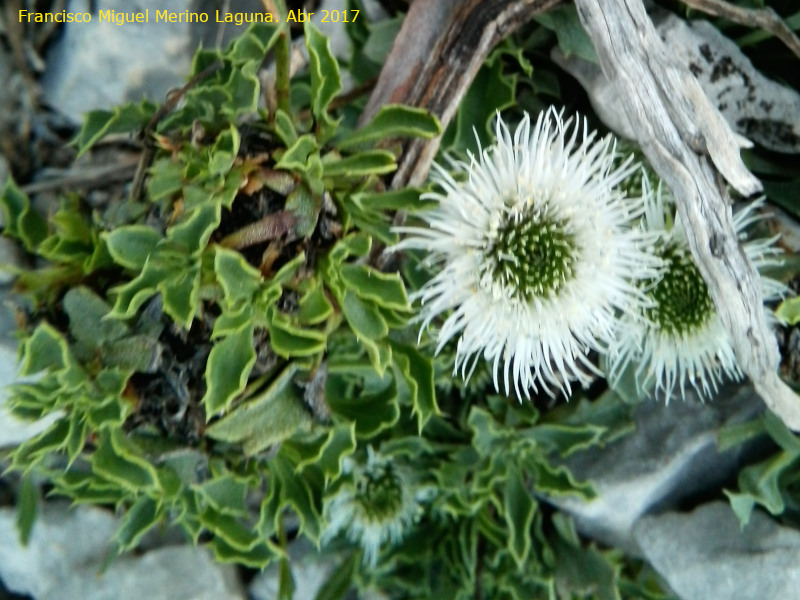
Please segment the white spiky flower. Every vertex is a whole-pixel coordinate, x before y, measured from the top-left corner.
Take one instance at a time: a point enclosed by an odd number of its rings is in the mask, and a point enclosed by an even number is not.
[[[423,502],[427,500],[430,493],[429,488],[418,488],[412,484],[405,469],[390,458],[382,456],[369,447],[366,465],[359,465],[351,459],[345,461],[345,473],[350,476],[325,502],[323,513],[326,524],[321,540],[325,545],[343,531],[351,542],[360,544],[363,550],[363,563],[375,566],[381,547],[398,544],[421,515]]]
[[[468,378],[481,356],[493,365],[496,389],[500,372],[506,393],[513,387],[519,398],[541,388],[552,396],[556,388],[569,395],[571,379],[587,386],[598,371],[587,356],[591,350],[604,350],[612,342],[618,313],[638,311],[646,300],[637,281],[657,274],[657,261],[644,250],[648,235],[631,225],[645,210],[641,198],[627,198],[616,186],[636,169],[629,159],[620,166],[611,135],[598,140],[586,123],[564,119],[552,108],[540,114],[533,129],[527,113],[513,135],[498,115],[495,144],[470,157],[470,163],[454,162],[454,168],[468,175],[463,183],[436,164],[434,179],[442,191],[423,196],[437,201],[436,207],[420,215],[429,226],[397,228],[409,236],[394,248],[426,250],[428,263],[441,269],[413,298],[422,301],[420,319],[425,329],[440,315],[445,319],[438,333],[438,351],[451,339],[458,338],[455,370]]]
[[[660,185],[654,194],[646,177],[642,182],[646,202],[645,223],[648,230],[659,236],[653,252],[664,262],[662,275],[645,283],[644,289],[654,303],[638,316],[628,316],[620,321],[618,342],[609,354],[609,379],[614,385],[628,365],[636,365],[634,376],[640,394],[652,390],[656,397],[668,400],[677,387],[684,399],[687,387],[695,389],[701,398],[710,398],[724,379],[739,380],[743,374],[734,354],[729,335],[717,313],[705,283],[692,257],[685,229],[675,211],[674,200]],[[762,199],[733,214],[733,223],[745,253],[757,270],[778,266],[780,250],[773,245],[778,237],[747,241],[745,231],[762,217],[755,211],[764,204]],[[782,283],[761,275],[761,285],[764,301],[773,301],[784,296],[788,290]],[[775,323],[774,314],[765,308],[768,321]]]

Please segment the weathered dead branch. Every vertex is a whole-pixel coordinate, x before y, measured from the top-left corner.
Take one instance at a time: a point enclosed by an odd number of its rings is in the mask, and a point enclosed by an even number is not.
[[[497,43],[535,15],[559,4],[564,0],[416,0],[411,6],[384,66],[375,89],[361,118],[363,123],[371,119],[383,104],[398,103],[425,108],[437,116],[445,128],[453,117],[462,98],[488,54]],[[438,140],[414,140],[407,145],[392,183],[395,188],[423,182],[439,146]]]
[[[761,190],[761,184],[746,168],[740,159],[735,136],[719,113],[711,104],[690,72],[673,58],[657,34],[640,0],[575,0],[581,20],[592,39],[603,71],[616,86],[643,150],[654,168],[674,192],[681,217],[685,224],[692,251],[722,320],[731,335],[737,359],[768,406],[792,429],[800,430],[800,400],[777,375],[779,355],[775,338],[765,321],[758,274],[739,246],[733,227],[731,207],[725,181],[742,194],[751,195]]]

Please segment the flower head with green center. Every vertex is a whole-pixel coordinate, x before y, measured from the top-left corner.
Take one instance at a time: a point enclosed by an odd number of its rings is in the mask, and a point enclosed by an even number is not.
[[[421,514],[422,510],[421,503],[430,491],[426,488],[416,489],[409,480],[408,475],[401,465],[373,451],[370,446],[366,465],[358,465],[349,458],[345,465],[345,471],[352,476],[325,502],[324,514],[327,524],[322,539],[325,544],[344,531],[350,541],[360,544],[364,551],[363,562],[375,566],[381,546],[399,543]]]
[[[613,385],[630,364],[636,364],[635,381],[640,393],[653,387],[656,397],[664,397],[668,402],[677,385],[684,398],[687,386],[695,389],[701,397],[710,397],[725,377],[736,380],[742,378],[742,371],[736,360],[729,336],[717,313],[705,283],[692,257],[685,229],[675,213],[674,204],[660,186],[656,193],[651,192],[646,177],[642,184],[647,203],[645,221],[647,229],[658,235],[654,252],[663,260],[663,274],[644,283],[644,289],[653,302],[638,318],[633,314],[620,321],[619,342],[609,354],[609,378]],[[754,211],[764,203],[758,200],[732,216],[735,229],[743,243],[743,251],[758,270],[777,265],[779,251],[774,246],[775,238],[745,242],[745,229],[761,218]],[[787,293],[783,283],[761,276],[762,292],[765,301],[776,300]],[[767,311],[768,320],[775,321],[772,311]]]
[[[657,276],[658,261],[645,251],[649,235],[630,225],[644,213],[642,198],[627,198],[615,188],[636,168],[628,162],[615,167],[615,145],[611,136],[598,140],[585,124],[564,120],[553,108],[541,114],[533,128],[527,114],[513,134],[498,116],[495,144],[472,157],[470,163],[455,162],[454,167],[468,175],[463,183],[436,165],[434,179],[442,190],[425,196],[438,202],[435,208],[421,214],[428,227],[397,228],[408,235],[396,248],[426,250],[428,263],[441,269],[414,297],[422,302],[420,318],[426,328],[441,315],[445,320],[438,332],[438,351],[451,339],[458,338],[455,370],[468,377],[481,357],[493,364],[495,388],[501,372],[506,394],[513,387],[518,397],[529,397],[531,389],[553,395],[556,388],[569,395],[573,379],[587,386],[598,372],[588,354],[611,345],[618,313],[638,313],[647,301],[638,280]]]

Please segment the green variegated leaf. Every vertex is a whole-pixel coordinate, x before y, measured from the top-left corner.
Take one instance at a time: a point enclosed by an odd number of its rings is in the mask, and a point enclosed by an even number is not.
[[[50,452],[58,452],[65,447],[69,438],[69,421],[65,419],[59,419],[44,431],[35,437],[20,444],[13,452],[11,465],[13,468],[26,471],[46,454]]]
[[[66,450],[70,465],[78,458],[84,447],[88,429],[88,424],[78,416],[73,415],[69,420],[70,427],[66,445]]]
[[[113,133],[128,133],[144,127],[156,112],[157,105],[147,100],[143,100],[140,104],[125,104],[110,111],[102,110],[94,110],[85,114],[83,126],[73,142],[78,147],[78,157],[84,153],[102,138]]]
[[[433,206],[435,202],[420,199],[421,190],[412,187],[408,187],[397,190],[393,190],[385,192],[359,192],[350,196],[353,202],[365,210],[377,211],[392,210],[399,210],[412,211],[419,210]]]
[[[136,547],[143,536],[158,523],[160,519],[158,505],[156,501],[147,496],[140,496],[136,502],[128,509],[124,516],[120,527],[115,534],[114,538],[120,551],[124,551]]]
[[[346,259],[351,256],[358,257],[363,257],[368,253],[371,247],[371,239],[366,235],[359,233],[352,233],[345,237],[336,244],[330,253],[330,257],[333,264],[337,265]]]
[[[556,424],[539,424],[531,428],[519,432],[520,436],[534,441],[543,448],[544,452],[558,452],[562,457],[566,457],[573,453],[598,444],[606,430],[605,428],[588,424],[581,426],[575,426]]]
[[[222,513],[207,505],[199,514],[200,520],[203,526],[216,536],[220,538],[233,548],[242,552],[246,552],[252,549],[259,544],[259,537],[254,533],[239,520],[236,518]]]
[[[207,481],[195,487],[195,489],[202,499],[206,503],[220,513],[235,516],[247,516],[246,500],[247,484],[243,481],[230,474],[226,474]]]
[[[415,347],[392,343],[392,357],[407,385],[411,394],[412,410],[417,417],[418,429],[420,433],[428,421],[432,416],[441,414],[436,402],[434,384],[434,371],[432,361],[424,356]]]
[[[314,280],[308,290],[304,293],[299,302],[300,310],[298,316],[300,322],[307,325],[314,325],[325,322],[333,313],[333,308],[325,293],[324,287],[319,281]]]
[[[394,156],[391,152],[384,150],[369,150],[342,158],[335,158],[329,155],[323,158],[323,176],[327,178],[348,177],[359,178],[371,175],[381,175],[393,172],[397,167]]]
[[[377,340],[386,336],[389,330],[386,322],[374,304],[358,297],[352,290],[348,289],[344,294],[341,304],[342,313],[359,342],[364,338],[371,340]]]
[[[309,134],[304,134],[295,140],[287,149],[276,164],[276,169],[284,169],[290,171],[296,171],[302,173],[306,171],[308,160],[310,155],[318,150],[317,142],[315,137]]]
[[[15,525],[19,533],[20,541],[24,547],[27,545],[38,513],[39,497],[37,488],[33,481],[32,475],[29,472],[24,475],[20,481],[16,507],[17,513]]]
[[[575,495],[587,500],[593,499],[596,495],[592,485],[588,482],[577,482],[567,467],[562,465],[553,466],[540,456],[535,456],[525,462],[530,470],[535,476],[535,483],[537,491],[554,496]]]
[[[326,397],[332,413],[348,422],[354,422],[357,436],[361,438],[369,438],[394,425],[398,420],[400,413],[398,406],[397,386],[393,378],[380,390],[373,392],[362,392],[356,395],[341,393],[336,384],[337,378],[330,375],[326,392]]]
[[[217,342],[211,350],[205,372],[206,392],[202,400],[206,410],[206,417],[208,421],[220,411],[226,409],[230,404],[245,388],[248,378],[256,359],[256,355],[253,346],[253,326],[251,324],[235,332],[231,333],[221,341]]]
[[[537,504],[527,491],[522,474],[518,466],[510,465],[505,478],[504,497],[504,506],[505,518],[508,529],[508,548],[518,567],[522,568],[526,561],[531,549],[531,528],[537,508]]]
[[[21,351],[21,360],[20,375],[30,375],[49,370],[57,370],[62,369],[72,363],[68,345],[61,334],[47,322],[42,322],[36,328],[31,336],[23,341]]]
[[[222,313],[215,321],[211,337],[214,339],[227,336],[242,330],[249,326],[253,327],[254,319],[254,310],[253,305],[243,300],[233,307]]]
[[[311,86],[312,112],[316,120],[326,129],[332,126],[333,122],[328,114],[328,108],[331,102],[341,90],[342,85],[337,61],[331,52],[329,40],[308,20],[305,24],[305,41],[309,56],[309,68],[311,80]]]
[[[343,264],[340,273],[341,278],[347,288],[351,290],[364,300],[372,301],[379,306],[400,311],[409,311],[410,307],[404,284],[397,273],[383,273],[374,268],[358,264]]]
[[[62,304],[65,312],[69,318],[69,326],[71,335],[78,340],[96,347],[106,342],[117,340],[128,333],[128,328],[121,322],[103,318],[110,312],[111,308],[102,298],[86,287],[81,286],[70,289],[65,295]]]
[[[263,278],[258,270],[248,264],[242,255],[238,252],[218,246],[214,250],[214,268],[217,280],[223,289],[226,300],[230,306],[241,300],[249,300],[261,286],[263,282]]]
[[[100,433],[98,447],[91,458],[92,470],[96,474],[131,492],[138,493],[145,489],[153,488],[158,480],[155,470],[151,463],[135,455],[124,439],[121,429],[113,428]]]
[[[111,292],[116,295],[115,303],[109,316],[111,318],[126,319],[134,316],[141,306],[157,293],[159,284],[165,281],[170,269],[164,265],[160,264],[151,257],[146,262],[140,274],[135,278],[124,285],[112,288]],[[178,265],[176,270],[182,266]]]
[[[425,139],[430,139],[441,134],[441,126],[435,116],[422,109],[399,105],[383,105],[370,123],[338,140],[335,144],[340,148],[348,148],[363,144],[392,138],[405,137],[417,137]]]
[[[117,228],[110,232],[103,235],[109,252],[114,262],[127,269],[141,271],[148,258],[162,239],[161,234],[153,228],[142,225],[131,225]]]
[[[225,83],[226,88],[230,93],[230,100],[220,107],[220,114],[231,117],[236,117],[243,114],[251,114],[257,111],[261,88],[257,73],[261,61],[247,63],[238,68],[232,69],[229,80]],[[212,167],[211,173],[224,173],[228,169],[220,169],[225,161],[221,161]]]
[[[281,29],[279,25],[268,23],[254,23],[242,34],[233,41],[225,52],[225,57],[235,64],[253,62],[260,64],[265,58],[266,54],[276,41]]]
[[[309,467],[314,467],[321,470],[327,482],[336,478],[341,474],[343,459],[354,452],[356,448],[355,423],[343,423],[334,426],[324,434],[319,434],[308,440],[294,439],[284,443],[282,450],[296,462],[296,469],[298,473]]]
[[[197,256],[205,248],[212,233],[219,225],[221,216],[220,205],[216,203],[209,203],[200,206],[192,211],[183,221],[167,230],[166,242],[182,251],[186,251],[192,256]]]
[[[377,210],[366,210],[361,206],[354,203],[351,196],[345,196],[342,200],[343,207],[353,226],[361,232],[369,235],[387,245],[392,245],[397,243],[399,239],[399,235],[392,231],[392,218],[388,212]]]
[[[282,509],[287,506],[291,507],[299,517],[300,525],[300,531],[313,543],[318,543],[320,535],[321,505],[320,493],[316,493],[310,488],[308,479],[296,476],[295,465],[281,452],[269,462],[269,482],[270,488],[267,497],[262,504],[261,515],[258,528],[265,537],[271,537],[279,528],[279,521],[283,518]]]
[[[31,207],[29,199],[16,185],[13,180],[9,177],[6,182],[0,197],[0,209],[2,209],[4,229],[3,234],[19,240],[27,250],[32,251],[44,240],[47,234],[47,225],[44,219]]]
[[[242,444],[246,454],[251,455],[264,450],[279,443],[296,432],[307,428],[310,423],[310,416],[303,406],[300,393],[295,386],[293,379],[298,368],[295,362],[291,364],[271,383],[265,391],[237,407],[228,415],[206,428],[206,435],[217,440]]]
[[[325,350],[327,338],[325,332],[297,327],[284,315],[277,310],[271,309],[268,316],[269,320],[270,344],[275,353],[286,358],[293,357],[305,357],[317,355]]]
[[[292,147],[298,139],[298,135],[291,118],[287,113],[280,109],[278,109],[275,115],[275,132],[287,148]]]
[[[210,151],[208,166],[209,173],[212,175],[220,175],[225,174],[230,171],[234,161],[237,157],[239,150],[241,138],[239,133],[235,126],[232,125],[218,135],[213,146]]]
[[[281,556],[281,550],[268,539],[262,539],[255,545],[247,551],[242,551],[225,542],[223,538],[219,537],[215,537],[209,545],[213,552],[215,559],[223,563],[233,563],[260,570],[265,568],[269,563]]]
[[[562,539],[553,539],[552,544],[555,554],[555,569],[556,585],[562,597],[590,597],[599,600],[622,600],[617,589],[618,567],[592,547],[585,548],[581,546],[571,520],[563,514],[558,514],[552,519]]]
[[[176,323],[189,330],[199,301],[200,281],[200,271],[199,264],[191,264],[180,270],[175,270],[157,284],[157,289],[162,295],[164,311],[176,321]]]
[[[171,158],[163,158],[155,161],[149,171],[150,175],[147,184],[147,195],[152,202],[156,202],[168,198],[181,191],[184,184],[183,171],[184,166],[178,161]]]
[[[493,451],[499,446],[504,447],[514,436],[513,430],[503,428],[488,411],[477,406],[473,406],[468,417],[468,424],[473,433],[473,437],[472,444],[476,451],[483,457],[491,455]]]

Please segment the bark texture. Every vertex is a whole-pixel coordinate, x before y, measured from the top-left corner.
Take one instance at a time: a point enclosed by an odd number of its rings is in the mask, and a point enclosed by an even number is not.
[[[361,119],[362,123],[368,122],[385,103],[400,103],[427,109],[439,118],[443,127],[447,126],[478,70],[496,44],[533,16],[559,4],[564,0],[415,0],[412,4],[392,48]],[[439,140],[412,140],[405,148],[391,186],[397,188],[424,182],[439,146]]]

